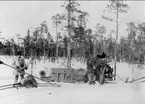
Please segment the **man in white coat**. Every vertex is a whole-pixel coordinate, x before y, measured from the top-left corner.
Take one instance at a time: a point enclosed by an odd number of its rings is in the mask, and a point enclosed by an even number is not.
[[[18,82],[19,77],[20,75],[20,80],[24,79],[25,71],[26,69],[27,71],[27,68],[24,57],[22,55],[21,51],[18,51],[15,58],[14,59],[12,64],[13,66],[14,67],[18,70],[14,70],[13,73],[15,78],[14,79],[14,84]],[[25,68],[24,69],[24,67],[25,67]]]

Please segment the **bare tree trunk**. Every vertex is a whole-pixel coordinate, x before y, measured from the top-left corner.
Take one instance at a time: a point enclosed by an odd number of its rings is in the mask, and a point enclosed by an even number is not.
[[[24,58],[25,56],[25,43],[24,45]]]
[[[13,42],[12,45],[13,56],[15,56],[15,47]]]
[[[114,69],[114,73],[115,77],[114,75],[114,80],[116,80],[116,71],[117,57],[117,47],[118,33],[118,24],[119,26],[118,21],[119,16],[118,7],[118,0],[117,0],[116,7],[117,7],[116,14],[117,12],[116,17],[116,21],[117,19],[116,24],[116,39],[115,52],[115,58]]]
[[[93,55],[95,58],[96,54],[96,42],[97,44],[96,39],[94,39],[93,42],[94,46],[93,47]]]
[[[33,74],[33,62],[31,64],[31,74]],[[33,53],[31,48],[31,60],[33,61]]]
[[[57,64],[58,62],[58,38],[57,25],[57,17],[56,20],[56,54]]]
[[[45,40],[43,36],[44,43],[43,41],[44,53],[44,64],[46,60],[45,49]]]
[[[71,12],[69,8],[68,11],[68,30],[69,40],[67,50],[67,61],[68,59],[67,64],[69,71],[71,68],[71,63],[70,50],[71,50],[70,47],[70,38],[71,34],[70,29],[70,25],[71,13],[69,12]],[[68,0],[68,5],[70,5],[70,1],[72,0]]]
[[[68,59],[67,64],[69,70],[71,67],[71,63],[70,50],[70,44],[68,42],[68,47],[67,52],[68,50],[67,55],[67,61]]]
[[[35,52],[34,53],[35,57],[34,55],[35,59],[33,60],[35,60],[35,64],[36,66],[37,56],[36,52],[37,54],[36,49],[36,42],[34,43],[35,47]]]

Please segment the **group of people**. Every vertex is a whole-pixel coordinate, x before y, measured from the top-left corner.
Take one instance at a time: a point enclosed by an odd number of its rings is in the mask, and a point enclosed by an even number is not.
[[[113,70],[114,69],[110,70],[112,68],[109,68],[109,64],[108,66],[107,63],[106,54],[104,52],[100,55],[98,55],[94,57],[90,57],[87,61],[87,73],[85,78],[87,78],[87,82],[90,84],[95,84],[96,81],[99,81],[100,67],[104,65],[106,65],[107,65],[108,69],[109,69],[109,73],[110,71],[112,74]],[[23,56],[22,55],[21,51],[19,51],[16,53],[16,57],[14,59],[12,64],[15,69],[13,75],[14,73],[14,84],[17,83],[18,83],[19,76],[21,81],[24,85],[24,82],[28,81],[27,78],[24,78],[25,74],[25,70],[29,69],[28,68],[25,62],[25,60]]]
[[[108,72],[110,74],[111,73],[112,74],[113,73],[113,69],[108,65],[107,58],[106,54],[104,52],[100,55],[98,55],[94,57],[91,57],[88,59],[86,65],[87,63],[87,72],[86,77],[89,84],[95,84],[95,82],[100,80],[100,76],[99,78],[101,72],[101,70],[100,72],[101,67],[106,65],[106,68],[109,70],[104,72]]]

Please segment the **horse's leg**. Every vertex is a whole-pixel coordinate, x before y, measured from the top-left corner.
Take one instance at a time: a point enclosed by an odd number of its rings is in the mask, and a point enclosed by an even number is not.
[[[89,84],[95,84],[95,78],[96,80],[95,74],[91,73],[89,75],[89,80],[90,80]]]
[[[93,74],[93,84],[97,83],[95,82],[96,80],[96,76],[97,75]]]
[[[66,81],[69,82],[70,82],[70,75],[67,75],[66,77]]]
[[[87,73],[88,81],[89,84],[91,84],[91,73]]]

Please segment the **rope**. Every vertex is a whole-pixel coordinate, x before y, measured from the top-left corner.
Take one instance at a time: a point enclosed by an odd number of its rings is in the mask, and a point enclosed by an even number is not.
[[[128,83],[129,77],[125,78],[127,79],[124,78],[124,79],[120,77],[120,76],[116,74],[117,77],[123,81],[123,82]],[[114,74],[113,76],[115,76]]]
[[[126,80],[125,80],[118,75],[116,74],[117,77],[123,81],[126,82]]]

